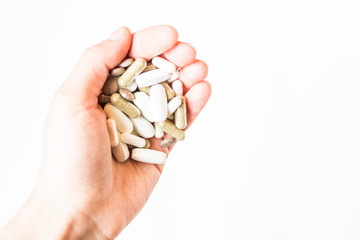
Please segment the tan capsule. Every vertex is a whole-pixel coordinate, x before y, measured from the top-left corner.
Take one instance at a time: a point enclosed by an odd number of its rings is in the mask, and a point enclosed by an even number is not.
[[[135,78],[138,75],[143,71],[146,66],[147,62],[142,58],[137,58],[126,70],[119,78],[118,81],[119,86],[122,87],[126,87],[130,85],[131,83]]]
[[[164,88],[166,92],[167,100],[170,101],[173,97],[174,99],[175,94],[174,90],[171,88],[167,82],[162,82],[161,84]]]
[[[139,90],[142,92],[147,93],[145,94],[149,95],[150,89],[151,86],[146,86],[148,87],[139,87]]]
[[[150,62],[147,62],[147,65],[143,71],[144,72],[150,71],[153,70],[158,69],[154,64],[153,66],[152,61],[148,61]]]
[[[126,114],[131,118],[135,118],[139,117],[141,113],[139,109],[134,105],[128,101],[121,97],[122,96],[118,93],[115,93],[111,95],[111,103],[120,110]]]
[[[133,101],[135,98],[134,94],[129,90],[124,88],[121,88],[119,91],[120,95],[125,99],[129,101]]]
[[[118,68],[114,68],[112,71],[111,69],[110,76],[116,77],[121,75],[125,72],[125,68],[121,67],[116,67]]]
[[[180,129],[184,129],[187,125],[187,120],[186,103],[186,98],[183,96],[178,96],[181,100],[182,102],[180,106],[175,112],[175,123],[176,127]]]
[[[156,124],[166,133],[167,133],[177,139],[177,140],[181,141],[185,139],[185,133],[183,130],[179,129],[175,126],[175,124],[168,120],[164,120],[166,121],[157,122]]]
[[[176,142],[176,138],[166,138],[168,139],[164,139],[162,142],[161,140],[160,147],[164,148],[169,147],[175,144]]]
[[[172,114],[169,116],[168,117],[169,120],[173,120],[175,118],[174,115],[176,114]]]
[[[111,97],[107,95],[102,92],[101,92],[98,97],[98,103],[101,104],[105,104],[111,102],[110,98]]]

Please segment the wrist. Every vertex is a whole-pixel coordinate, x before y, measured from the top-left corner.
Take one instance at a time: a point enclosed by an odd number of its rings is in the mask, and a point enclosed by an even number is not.
[[[49,206],[49,201],[36,201],[31,197],[13,218],[0,232],[0,239],[65,239],[69,240],[74,239],[86,239],[107,240],[107,239],[98,228],[95,222],[83,214],[74,210],[67,206],[59,209],[59,205]]]

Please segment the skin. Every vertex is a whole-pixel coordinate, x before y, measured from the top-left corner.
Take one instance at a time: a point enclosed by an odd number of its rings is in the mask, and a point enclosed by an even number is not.
[[[119,28],[106,40],[86,50],[68,78],[55,94],[44,128],[44,158],[37,182],[28,200],[15,216],[0,232],[0,239],[113,239],[124,229],[143,207],[160,177],[163,169],[163,165],[148,164],[129,160],[121,164],[112,158],[104,111],[97,105],[97,98],[110,70],[122,61],[128,54],[134,58],[142,57],[148,60],[157,55],[168,56],[172,61],[181,63],[183,79],[179,77],[184,84],[188,110],[188,127],[193,122],[204,106],[211,94],[211,86],[205,79],[208,69],[204,62],[196,59],[196,50],[191,46],[178,42],[178,33],[173,27],[161,25],[148,28],[132,34],[126,27]],[[159,148],[160,139],[152,139],[152,149],[163,151],[168,154],[171,149]],[[179,48],[189,49],[186,55],[181,54]],[[196,75],[190,77],[189,73]]]

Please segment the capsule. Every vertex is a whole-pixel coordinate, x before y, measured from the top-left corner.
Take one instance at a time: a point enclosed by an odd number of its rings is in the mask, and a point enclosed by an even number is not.
[[[139,109],[134,105],[128,101],[121,97],[122,96],[118,93],[115,93],[111,95],[111,103],[120,110],[126,114],[131,118],[135,118],[139,117],[141,113]]]
[[[124,133],[126,132],[131,133],[133,130],[133,125],[129,118],[121,111],[110,103],[107,103],[104,108],[104,111],[107,117],[115,120],[117,129],[121,132]]]
[[[122,133],[118,132],[119,143],[116,147],[112,147],[112,153],[117,161],[122,162],[126,161],[129,158],[130,154],[127,144],[123,143],[120,139],[121,134]]]
[[[143,147],[147,144],[146,143],[145,139],[128,133],[123,133],[120,138],[122,142],[128,144],[133,145],[133,146],[142,148]]]
[[[152,119],[155,121],[164,121],[167,117],[167,101],[165,89],[160,84],[156,84],[151,87],[150,92],[150,107]]]
[[[186,98],[183,96],[178,97],[180,98],[182,103],[181,104],[177,109],[175,112],[175,124],[178,129],[184,129],[187,125],[187,119],[186,102]]]
[[[156,69],[156,70],[149,71],[141,74],[137,76],[135,80],[138,86],[139,87],[143,87],[150,86],[155,84],[160,83],[169,79],[171,75],[171,74],[160,69]],[[123,76],[125,74],[124,72]]]
[[[176,71],[176,67],[175,64],[172,63],[163,58],[159,57],[154,57],[152,60],[152,64],[160,69],[169,73],[172,73]]]
[[[148,60],[147,65],[143,71],[143,73],[149,71],[153,70],[158,69],[157,67],[153,65],[151,61],[149,61]]]
[[[132,152],[131,156],[134,160],[146,163],[157,164],[164,164],[166,160],[167,156],[166,153],[163,152],[150,149],[138,148],[136,148],[132,150]]]
[[[126,70],[119,78],[118,81],[119,86],[121,87],[125,87],[129,86],[134,79],[145,69],[147,62],[142,58],[137,58]]]
[[[167,120],[159,122],[155,123],[166,133],[167,133],[178,140],[181,141],[185,139],[185,132],[182,130],[177,128],[171,121]]]
[[[118,132],[116,127],[116,123],[114,119],[112,119],[108,118],[106,124],[107,124],[108,134],[109,132],[110,143],[111,147],[114,147],[118,145],[119,143],[118,135],[117,134]]]

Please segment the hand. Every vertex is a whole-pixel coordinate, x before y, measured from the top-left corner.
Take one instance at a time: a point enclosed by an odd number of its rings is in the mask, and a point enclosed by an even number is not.
[[[60,87],[55,96],[44,128],[44,159],[37,183],[29,199],[23,208],[4,230],[11,229],[12,226],[26,225],[26,221],[23,216],[39,218],[37,226],[33,226],[28,230],[40,238],[43,237],[49,239],[48,235],[68,238],[76,238],[83,237],[101,239],[114,239],[121,231],[137,214],[145,204],[160,177],[163,166],[138,162],[130,159],[123,163],[117,162],[112,158],[104,111],[97,105],[97,98],[111,68],[115,67],[128,53],[132,58],[142,57],[148,60],[159,54],[182,67],[180,79],[184,85],[184,91],[188,104],[188,127],[193,122],[206,103],[211,93],[210,84],[204,80],[207,74],[207,65],[200,60],[195,60],[196,51],[188,44],[177,41],[178,35],[175,29],[169,26],[156,26],[131,34],[127,28],[121,27],[106,40],[86,50],[65,83]],[[169,154],[170,149],[159,148],[160,138],[152,140],[152,148]],[[41,225],[40,222],[51,226]]]

